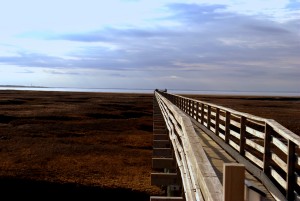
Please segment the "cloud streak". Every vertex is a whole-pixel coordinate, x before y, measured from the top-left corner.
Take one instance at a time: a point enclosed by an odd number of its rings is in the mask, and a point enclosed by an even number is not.
[[[224,88],[254,90],[262,89],[269,90],[276,90],[282,87],[287,90],[299,90],[295,83],[300,84],[298,80],[300,73],[300,63],[299,56],[300,48],[299,41],[300,37],[298,29],[300,25],[298,20],[292,20],[284,22],[278,22],[259,15],[249,15],[233,12],[228,9],[228,5],[218,4],[217,5],[177,3],[165,6],[168,16],[158,17],[152,27],[126,26],[120,27],[108,26],[90,31],[47,34],[42,40],[50,42],[57,41],[67,41],[76,43],[78,48],[73,51],[66,52],[65,55],[57,56],[34,52],[20,52],[15,56],[0,56],[0,63],[24,67],[51,68],[55,69],[49,74],[71,74],[68,70],[81,69],[110,70],[114,71],[106,76],[126,78],[129,74],[115,73],[115,71],[123,72],[143,72],[141,78],[147,79],[166,78],[166,82],[159,80],[160,84],[167,84],[162,88],[178,86],[178,81],[185,85],[184,88],[191,87],[197,89],[202,86],[212,89]],[[149,83],[144,88],[158,87]],[[288,9],[293,10],[294,5],[287,5]],[[249,85],[239,85],[246,80]],[[162,24],[174,24],[169,26],[162,26]],[[273,87],[265,82],[274,83]],[[212,82],[219,80],[217,84]]]

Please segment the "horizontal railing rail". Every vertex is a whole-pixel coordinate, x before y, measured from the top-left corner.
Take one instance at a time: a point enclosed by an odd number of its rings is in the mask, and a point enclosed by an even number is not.
[[[156,92],[155,95],[159,106],[162,112],[163,117],[166,123],[167,128],[169,132],[169,137],[171,142],[178,167],[181,177],[185,196],[185,200],[213,200],[215,201],[223,199],[223,191],[222,186],[215,172],[203,150],[200,144],[198,137],[188,116],[182,112],[179,108],[175,106],[163,96]]]
[[[165,97],[171,102],[195,120],[205,127],[208,131],[212,133],[223,141],[251,163],[254,164],[255,169],[252,173],[260,179],[272,193],[274,185],[282,194],[287,200],[300,200],[300,175],[299,177],[300,165],[299,151],[300,143],[300,137],[272,119],[268,119],[241,112],[214,104],[160,91],[158,93]]]

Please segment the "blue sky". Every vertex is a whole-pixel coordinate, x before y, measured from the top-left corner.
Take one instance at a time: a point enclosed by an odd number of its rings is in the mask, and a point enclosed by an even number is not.
[[[194,0],[119,0],[102,1],[98,0],[43,0],[29,0],[23,1],[11,0],[1,2],[0,13],[0,85],[33,85],[55,87],[59,86],[64,87],[103,88],[144,88],[151,89],[160,88],[210,90],[275,91],[300,91],[300,0],[250,0],[212,0],[208,1]]]

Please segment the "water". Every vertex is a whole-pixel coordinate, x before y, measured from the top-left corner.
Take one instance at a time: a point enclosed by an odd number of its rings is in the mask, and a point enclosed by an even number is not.
[[[10,87],[0,86],[0,90],[19,90],[48,91],[52,91],[73,92],[101,92],[122,93],[149,93],[149,94],[153,93],[155,89],[137,89],[115,88],[81,88],[59,87]],[[245,91],[228,91],[206,90],[184,90],[172,89],[168,89],[169,94],[170,93],[177,94],[193,94],[214,95],[247,95],[252,96],[250,95],[257,96],[286,96],[290,97],[291,96],[295,97],[296,96],[300,96],[300,92],[267,92]]]

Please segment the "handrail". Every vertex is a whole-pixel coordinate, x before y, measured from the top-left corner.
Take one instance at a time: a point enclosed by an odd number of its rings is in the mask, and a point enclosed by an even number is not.
[[[169,131],[169,135],[174,151],[174,153],[180,172],[184,189],[185,199],[187,200],[205,200],[218,201],[223,199],[223,191],[222,186],[201,145],[197,135],[189,118],[177,107],[164,97],[157,92],[154,93],[164,118]]]
[[[210,132],[224,141],[228,145],[234,149],[241,156],[250,161],[260,172],[256,173],[260,179],[267,178],[271,180],[273,187],[269,186],[267,181],[264,183],[268,189],[274,188],[274,184],[287,200],[295,200],[300,198],[300,157],[296,154],[300,153],[300,137],[277,122],[272,119],[267,119],[214,104],[160,91],[158,93],[165,97],[171,102],[206,128]]]

